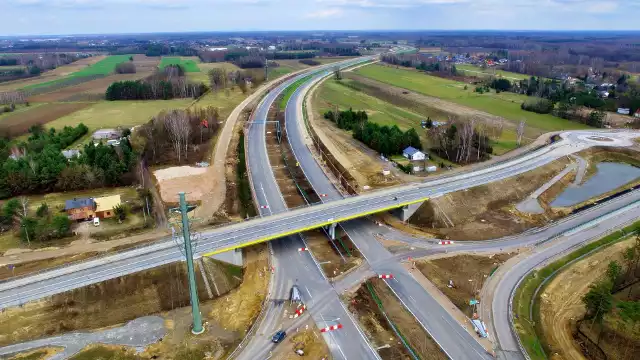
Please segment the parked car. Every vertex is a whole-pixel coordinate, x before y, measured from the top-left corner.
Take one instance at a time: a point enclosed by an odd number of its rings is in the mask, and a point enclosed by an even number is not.
[[[274,343],[278,343],[282,341],[286,336],[286,332],[283,330],[279,330],[272,338],[272,342]]]

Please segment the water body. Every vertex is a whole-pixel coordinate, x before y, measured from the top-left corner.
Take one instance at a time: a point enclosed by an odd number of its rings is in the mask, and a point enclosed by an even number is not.
[[[570,186],[561,193],[555,200],[551,202],[551,207],[567,207],[575,205],[592,198],[608,192],[640,178],[640,169],[630,165],[621,163],[604,162],[596,164],[597,169],[597,173],[581,185],[577,187]]]

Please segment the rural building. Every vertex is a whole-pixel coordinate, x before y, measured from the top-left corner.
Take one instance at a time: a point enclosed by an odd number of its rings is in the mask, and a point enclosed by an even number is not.
[[[639,109],[638,108],[634,114],[634,117],[639,118],[640,118],[640,108]]]
[[[408,159],[414,161],[425,160],[426,158],[426,154],[417,149],[410,146],[406,148],[403,152],[403,156]]]
[[[105,140],[120,139],[122,135],[122,131],[115,129],[102,129],[95,131],[92,136],[95,142],[96,141]]]
[[[110,218],[114,216],[114,210],[113,210],[116,206],[120,205],[121,201],[120,195],[114,195],[112,196],[102,197],[94,199],[96,206],[95,212],[95,216],[101,218],[101,219]]]
[[[75,198],[72,200],[66,200],[64,210],[68,215],[69,219],[74,220],[84,220],[91,219],[95,217],[96,204],[93,198],[81,198],[79,199]]]
[[[70,160],[73,158],[78,157],[80,156],[80,152],[81,151],[72,149],[73,150],[64,150],[63,149],[62,154],[66,159]]]
[[[630,113],[630,109],[628,108],[618,108],[617,111],[618,114],[629,115]]]

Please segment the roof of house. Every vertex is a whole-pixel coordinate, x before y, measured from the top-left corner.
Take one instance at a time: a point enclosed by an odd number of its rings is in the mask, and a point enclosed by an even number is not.
[[[66,200],[65,203],[65,210],[78,209],[76,208],[92,207],[96,204],[95,203],[94,199],[90,198],[81,198],[79,199],[75,198],[72,200]]]
[[[421,151],[413,147],[410,146],[405,149],[404,149],[403,153],[408,155],[411,156],[417,153],[422,153]]]
[[[70,150],[64,150],[63,149],[62,154],[65,158],[70,159],[74,157],[76,157],[80,155],[80,151],[78,150],[72,149]]]
[[[113,195],[111,196],[102,197],[98,198],[95,198],[96,208],[96,212],[111,210],[122,202],[121,201],[120,195]]]

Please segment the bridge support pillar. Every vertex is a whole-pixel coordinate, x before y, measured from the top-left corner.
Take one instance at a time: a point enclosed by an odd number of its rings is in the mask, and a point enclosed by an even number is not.
[[[335,232],[337,225],[337,223],[332,223],[334,224],[329,225],[329,230],[328,228],[329,235],[331,239],[331,240],[335,240]]]
[[[408,221],[409,219],[417,210],[423,203],[424,202],[420,202],[420,203],[413,204],[404,206],[403,207],[396,210],[396,213],[399,218],[404,222]]]

